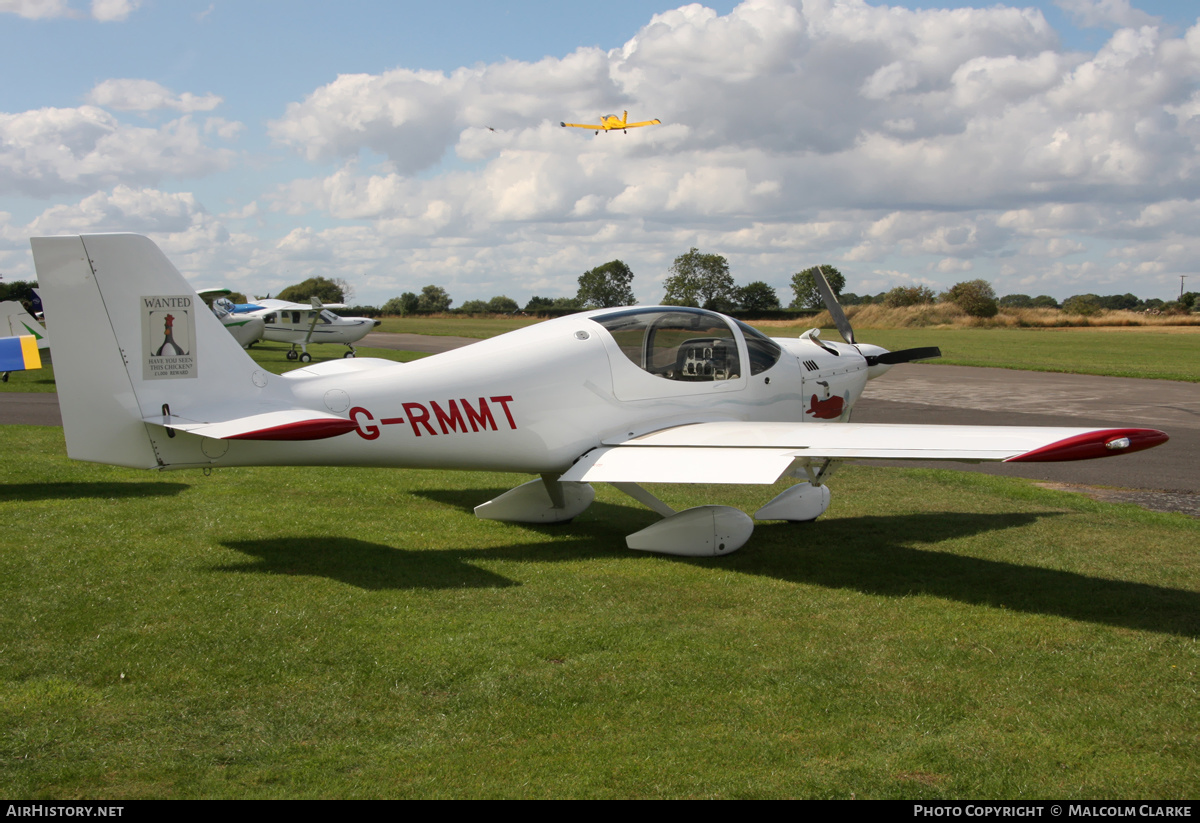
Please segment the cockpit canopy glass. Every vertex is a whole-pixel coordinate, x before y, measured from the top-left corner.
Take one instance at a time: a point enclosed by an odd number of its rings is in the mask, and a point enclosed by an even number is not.
[[[742,372],[736,336],[724,319],[718,315],[703,310],[681,307],[627,310],[591,318],[608,330],[626,357],[637,366],[649,373],[669,380],[699,382],[731,380],[740,377]]]
[[[777,363],[782,355],[782,350],[780,346],[768,337],[745,323],[735,320],[736,325],[742,330],[747,345],[751,367],[751,375],[757,375],[768,370]]]

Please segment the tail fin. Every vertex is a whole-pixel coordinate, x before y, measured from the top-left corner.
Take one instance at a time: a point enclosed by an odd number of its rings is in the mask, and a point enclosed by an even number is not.
[[[14,301],[0,302],[0,337],[32,336],[36,341],[37,348],[43,349],[48,347],[48,336],[43,326],[27,312],[21,303]]]
[[[184,444],[167,442],[175,433],[146,423],[151,418],[167,421],[207,421],[218,408],[221,416],[253,414],[274,407],[275,387],[269,390],[267,376],[242,349],[153,242],[135,234],[31,238],[31,244],[48,323],[53,335],[55,375],[70,458],[134,467],[208,464],[194,438],[190,438],[195,455],[181,451]]]

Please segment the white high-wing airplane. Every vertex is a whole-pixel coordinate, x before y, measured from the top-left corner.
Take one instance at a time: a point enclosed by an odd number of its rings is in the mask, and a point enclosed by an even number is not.
[[[874,345],[825,342],[814,329],[795,339],[772,339],[730,318],[704,310],[664,306],[597,310],[559,318],[404,365],[370,358],[324,362],[278,376],[261,370],[223,329],[153,242],[134,234],[32,238],[31,243],[47,316],[55,337],[57,382],[69,456],[79,460],[161,469],[249,465],[341,465],[488,470],[541,475],[475,509],[480,518],[532,523],[567,521],[584,511],[594,498],[591,482],[607,481],[662,515],[664,519],[626,539],[630,548],[692,556],[725,555],[743,546],[754,528],[749,515],[719,504],[675,512],[639,483],[772,484],[783,475],[806,477],[757,511],[757,519],[812,520],[825,511],[831,497],[825,481],[838,461],[871,458],[974,461],[1046,461],[1082,459],[1140,451],[1168,440],[1157,430],[916,425],[867,425],[844,422],[868,380],[884,374],[892,364],[936,355],[935,349],[888,352]]]
[[[312,360],[306,349],[309,343],[341,343],[349,349],[342,357],[351,359],[357,354],[354,345],[382,321],[363,317],[342,317],[332,312],[329,308],[343,308],[343,304],[323,304],[315,295],[308,305],[273,299],[259,300],[252,304],[234,304],[232,318],[260,318],[265,324],[261,339],[293,344],[286,358],[306,363]]]

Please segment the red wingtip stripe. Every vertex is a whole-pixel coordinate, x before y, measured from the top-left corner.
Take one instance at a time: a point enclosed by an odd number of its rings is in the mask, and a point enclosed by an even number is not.
[[[1061,440],[1008,459],[1004,462],[1059,462],[1107,457],[1130,453],[1152,448],[1168,441],[1168,436],[1161,431],[1150,429],[1102,429]],[[1127,437],[1130,445],[1119,449],[1109,449],[1107,443]]]
[[[323,418],[311,420],[294,422],[250,432],[230,436],[222,439],[253,440],[296,441],[324,439],[341,435],[355,430],[358,426],[352,421],[348,420]]]

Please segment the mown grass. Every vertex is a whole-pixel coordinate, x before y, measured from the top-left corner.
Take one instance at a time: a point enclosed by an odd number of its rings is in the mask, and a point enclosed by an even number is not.
[[[258,364],[275,373],[280,373],[299,368],[305,365],[295,360],[287,360],[287,354],[291,348],[289,344],[274,342],[259,342],[246,351]],[[385,359],[397,362],[408,362],[428,356],[424,353],[402,351],[380,348],[356,346],[357,357],[365,357]],[[347,350],[341,345],[314,345],[309,347],[309,353],[312,357],[311,364],[342,359]]]
[[[482,315],[460,316],[452,314],[425,316],[385,317],[377,330],[383,332],[467,337],[484,339],[541,322],[544,318],[522,315]]]
[[[845,468],[835,479],[831,512],[810,526],[760,524],[752,541],[735,556],[701,561],[644,555],[623,549],[623,538],[655,517],[606,486],[594,506],[569,525],[537,528],[475,520],[470,508],[526,478],[460,472],[268,468],[158,474],[69,462],[58,429],[6,426],[6,460],[0,468],[0,507],[7,524],[0,554],[0,795],[25,798],[244,797],[590,797],[1193,798],[1200,781],[1200,567],[1196,521],[1039,489],[1022,481],[948,472]],[[719,501],[752,510],[774,492],[762,488],[656,487],[676,507]]]
[[[52,360],[48,352],[44,350],[40,353],[41,368],[37,369],[11,372],[8,380],[0,383],[0,392],[55,392],[56,388],[54,381]]]

